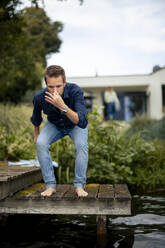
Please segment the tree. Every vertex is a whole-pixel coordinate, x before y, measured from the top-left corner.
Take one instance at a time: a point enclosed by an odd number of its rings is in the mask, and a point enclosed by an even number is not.
[[[50,19],[46,15],[45,11],[41,8],[38,7],[40,3],[44,5],[45,0],[31,0],[32,5],[33,7],[21,11],[21,5],[24,0],[1,0],[0,3],[0,79],[0,102],[11,101],[15,103],[19,102],[28,90],[33,90],[41,86],[41,78],[43,74],[44,67],[46,66],[46,56],[52,53],[58,52],[62,42],[57,34],[63,30],[63,25],[59,22],[52,23]],[[84,0],[77,0],[82,4]]]
[[[163,68],[158,65],[155,65],[153,68],[153,72],[159,71],[159,70]]]
[[[26,23],[26,25],[24,28],[24,32],[28,33],[29,39],[29,46],[34,52],[35,60],[40,61],[46,66],[46,56],[52,53],[56,53],[58,52],[62,42],[57,34],[63,30],[63,24],[60,22],[51,22],[50,18],[45,13],[44,9],[40,8],[31,7],[29,8],[25,8],[23,11],[23,16]]]
[[[0,6],[0,78],[1,78],[0,83],[0,101],[3,102],[12,101],[10,102],[18,103],[29,89],[33,90],[41,86],[41,79],[46,62],[46,55],[52,52],[58,52],[62,41],[58,38],[58,33],[62,31],[63,25],[59,22],[51,23],[50,20],[42,9],[37,8],[27,9],[23,12],[15,10],[20,2],[19,0],[2,0]],[[30,15],[30,11],[33,11],[34,17],[30,24],[29,22],[28,17]],[[48,29],[47,31],[45,25],[38,26],[41,24],[37,18],[42,22],[46,22]],[[36,27],[33,22],[37,23]],[[28,26],[32,24],[32,28]]]
[[[32,5],[36,6],[34,7],[39,7],[39,5],[37,5],[41,2],[43,4],[44,4],[46,0],[31,0]],[[84,0],[78,0],[82,6],[82,3],[83,5]],[[57,0],[60,1],[64,1],[62,0]],[[68,0],[64,0],[66,1]]]
[[[35,62],[32,57],[29,51],[25,49],[27,41],[27,37],[21,33],[24,25],[24,22],[20,12],[14,10],[19,3],[21,3],[17,0],[5,0],[1,1],[0,10],[0,38],[1,36],[0,43],[0,85],[1,89],[0,94],[0,101],[9,101],[18,102],[20,98],[20,95],[24,93],[24,88],[26,88],[27,82],[26,82],[28,78],[28,85],[32,86],[31,85],[30,81],[32,75],[30,74],[35,74]],[[28,74],[29,66],[30,65],[34,67],[33,72]],[[23,83],[19,83],[21,78]],[[25,77],[28,75],[26,79]]]

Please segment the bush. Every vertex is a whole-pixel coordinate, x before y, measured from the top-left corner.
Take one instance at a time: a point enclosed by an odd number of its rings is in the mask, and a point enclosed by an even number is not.
[[[127,136],[130,137],[140,131],[143,138],[147,140],[155,139],[156,138],[160,140],[165,140],[165,117],[164,117],[160,120],[149,119],[147,118],[141,117],[137,117],[131,122],[130,123],[130,127],[127,131]]]
[[[120,123],[110,120],[106,126],[102,124],[102,118],[95,109],[92,113],[89,114],[89,123],[88,127],[89,131],[88,139],[89,147],[89,158],[87,174],[87,183],[127,183],[135,187],[154,189],[157,185],[165,185],[165,172],[164,168],[165,164],[165,145],[158,140],[145,140],[140,131],[128,137],[128,133],[122,131]],[[31,159],[35,158],[35,146],[33,142],[33,126],[29,121],[32,111],[32,107],[28,106],[6,106],[0,105],[0,113],[2,117],[0,121],[0,160],[8,160]],[[73,141],[67,136],[53,144],[51,147],[51,151],[52,159],[59,163],[58,176],[58,183],[73,183],[74,177],[74,165],[75,157]]]
[[[15,106],[11,105],[2,105],[1,103],[0,108],[0,113],[1,117],[0,122],[0,160],[10,160],[27,159],[31,159],[35,157],[35,148],[33,142],[33,130],[32,126],[29,121],[32,108],[27,106],[19,105]]]
[[[165,150],[164,146],[161,146],[158,141],[147,141],[143,139],[140,132],[136,133],[136,134],[129,138],[125,134],[120,131],[120,125],[116,122],[109,122],[109,126],[102,127],[102,123],[101,119],[96,111],[89,116],[89,152],[88,175],[88,180],[91,182],[95,181],[101,183],[126,183],[134,185],[145,188],[146,187],[154,188],[157,185],[163,185],[165,182],[165,172],[164,168],[165,162]]]

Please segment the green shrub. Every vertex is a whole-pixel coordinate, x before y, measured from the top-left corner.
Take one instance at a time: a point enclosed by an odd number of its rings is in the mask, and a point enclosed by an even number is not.
[[[127,136],[130,137],[140,131],[143,138],[147,140],[154,139],[156,138],[160,140],[165,140],[165,118],[164,116],[161,120],[157,120],[141,117],[137,117],[132,121],[130,123],[130,127],[127,131]]]
[[[13,161],[21,159],[31,159],[35,157],[35,148],[33,142],[33,128],[29,121],[32,109],[32,108],[25,105],[19,105],[15,106],[10,104],[4,105],[0,104],[0,113],[1,117],[0,122],[0,160],[13,160]]]
[[[98,115],[97,110],[89,116],[89,152],[88,175],[88,179],[91,183],[92,181],[104,183],[122,183],[124,182],[141,187],[149,187],[153,188],[157,185],[163,185],[165,182],[165,172],[164,168],[165,160],[165,148],[156,141],[147,141],[143,139],[140,132],[136,134],[129,138],[124,133],[121,135],[119,124],[115,122],[109,122],[109,126],[103,127],[102,126],[101,118]],[[151,176],[147,177],[147,174]]]
[[[153,189],[158,185],[165,185],[165,147],[163,139],[144,139],[142,134],[144,133],[138,130],[135,134],[128,136],[128,132],[123,132],[119,122],[111,121],[107,122],[105,127],[102,121],[102,116],[98,114],[96,109],[91,113],[89,115],[88,136],[89,150],[89,158],[87,174],[87,183],[127,183],[134,187],[138,187],[142,189],[149,188]],[[0,105],[0,112],[1,116],[0,125],[0,160],[8,160],[31,159],[35,159],[35,146],[33,142],[33,126],[29,121],[32,111],[32,106],[8,106]],[[53,144],[51,147],[51,151],[52,159],[59,163],[59,167],[57,173],[59,183],[73,183],[74,177],[74,167],[75,157],[73,141],[67,136]],[[148,120],[148,124],[153,123],[152,121]]]
[[[14,161],[20,159],[33,159],[35,156],[35,148],[33,144],[32,146],[32,139],[30,133],[28,129],[16,131],[15,134],[8,133],[5,127],[0,126],[0,160],[10,160]]]

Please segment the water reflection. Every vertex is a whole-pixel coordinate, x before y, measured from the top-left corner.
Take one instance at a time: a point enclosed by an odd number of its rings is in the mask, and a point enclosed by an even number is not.
[[[135,239],[134,243],[133,248],[164,248],[165,246],[165,234],[164,232],[160,233],[162,232],[154,232],[147,234],[143,234],[135,235]]]
[[[165,224],[165,216],[161,216],[152,214],[141,214],[131,217],[119,217],[115,219],[111,220],[113,224],[124,224],[128,226],[131,225],[160,225]]]

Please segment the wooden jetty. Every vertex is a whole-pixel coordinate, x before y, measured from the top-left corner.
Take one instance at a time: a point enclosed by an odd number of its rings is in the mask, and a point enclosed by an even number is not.
[[[27,187],[41,180],[42,178],[40,167],[33,167],[13,166],[8,166],[8,163],[0,162],[0,200],[5,198],[10,195],[14,194],[14,193]]]
[[[131,196],[126,184],[86,184],[85,189],[88,193],[88,197],[78,197],[76,193],[73,185],[65,184],[57,184],[56,193],[49,197],[41,196],[41,192],[45,189],[45,184],[39,183],[42,179],[41,171],[39,167],[6,166],[8,165],[0,162],[0,215],[5,216],[9,214],[50,214],[73,215],[95,215],[97,223],[97,231],[98,235],[106,232],[107,215],[131,215]]]
[[[121,185],[117,184],[113,185],[87,184],[85,188],[88,193],[88,197],[77,197],[75,190],[73,185],[57,185],[57,192],[51,196],[47,197],[41,196],[41,192],[45,186],[43,183],[37,183],[26,189],[18,192],[12,196],[0,201],[0,213],[16,213],[39,214],[65,214],[72,215],[70,214],[97,215],[131,215],[131,197],[127,187],[127,185]]]
[[[47,197],[41,196],[41,191],[43,191],[46,186],[42,183],[37,183],[2,200],[0,200],[0,214],[47,214],[76,215],[96,215],[97,226],[97,230],[98,234],[106,232],[106,224],[108,215],[131,215],[131,196],[128,189],[127,185],[123,184],[117,184],[113,185],[109,184],[87,184],[85,187],[88,193],[88,197],[77,197],[75,190],[73,185],[64,184],[62,185],[57,185],[57,192],[51,196]]]

